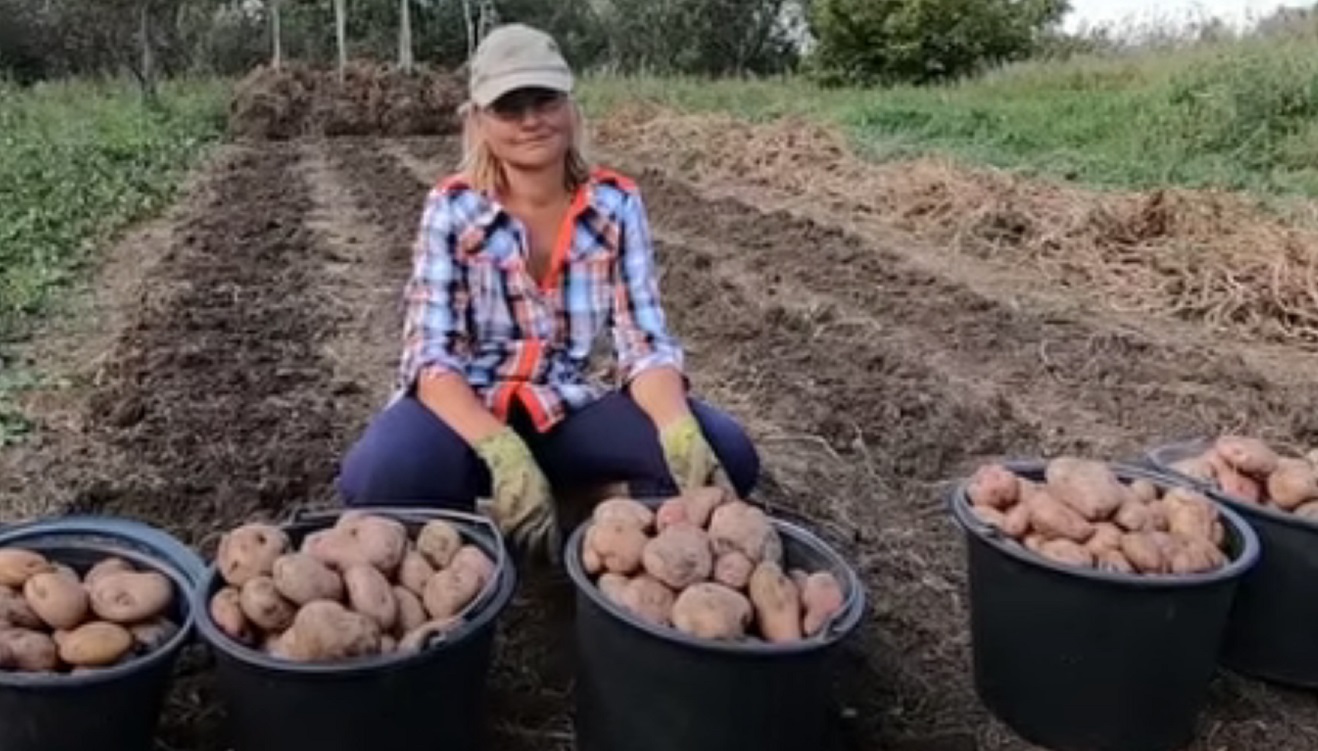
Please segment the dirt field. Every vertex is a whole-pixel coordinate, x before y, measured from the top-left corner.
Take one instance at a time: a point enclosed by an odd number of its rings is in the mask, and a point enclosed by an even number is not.
[[[1172,321],[1139,322],[1087,306],[1028,276],[962,257],[951,263],[924,240],[841,219],[833,208],[791,205],[762,190],[647,168],[617,139],[606,144],[615,164],[641,180],[657,233],[667,308],[688,349],[698,391],[746,421],[765,458],[760,499],[804,515],[859,566],[872,603],[840,680],[852,749],[1012,751],[1027,748],[982,710],[971,690],[961,542],[943,507],[947,485],[985,458],[1076,451],[1118,457],[1160,441],[1232,427],[1318,444],[1318,369],[1308,351],[1257,347]],[[399,293],[426,185],[452,166],[456,145],[445,139],[339,140],[225,147],[171,212],[114,247],[74,322],[57,322],[29,354],[37,366],[68,379],[69,388],[33,394],[27,407],[43,426],[34,443],[0,455],[0,504],[28,513],[71,509],[126,514],[159,523],[209,552],[222,526],[332,502],[336,461],[383,399],[394,372]],[[571,587],[559,576],[527,579],[503,623],[490,712],[498,751],[569,749]],[[1196,751],[1318,748],[1318,707],[1309,698],[1225,675],[1215,685]],[[213,751],[225,748],[204,667],[189,660],[170,706],[162,747]]]

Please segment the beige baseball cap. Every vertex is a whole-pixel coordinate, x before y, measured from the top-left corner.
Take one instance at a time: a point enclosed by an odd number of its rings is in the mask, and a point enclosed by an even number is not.
[[[571,93],[574,82],[573,74],[554,39],[542,31],[520,23],[512,23],[495,28],[481,41],[471,60],[470,98],[478,107],[487,107],[506,93],[521,88],[543,88]]]

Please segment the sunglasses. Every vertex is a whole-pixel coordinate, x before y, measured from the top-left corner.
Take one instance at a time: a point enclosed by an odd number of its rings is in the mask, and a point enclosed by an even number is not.
[[[524,88],[512,91],[496,99],[488,108],[497,118],[508,120],[519,119],[532,112],[541,113],[552,111],[566,102],[567,96],[564,92],[541,88]]]

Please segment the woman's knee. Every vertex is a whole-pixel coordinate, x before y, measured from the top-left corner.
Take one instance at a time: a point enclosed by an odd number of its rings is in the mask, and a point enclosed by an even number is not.
[[[414,398],[404,398],[391,405],[375,417],[360,438],[344,457],[338,482],[339,491],[348,506],[375,506],[386,505],[443,507],[471,510],[478,496],[488,491],[489,481],[488,471],[462,438]]]
[[[711,447],[714,451],[738,494],[743,498],[750,495],[758,481],[761,467],[761,462],[758,452],[746,431],[734,418],[718,409],[700,402],[692,402],[692,409]]]

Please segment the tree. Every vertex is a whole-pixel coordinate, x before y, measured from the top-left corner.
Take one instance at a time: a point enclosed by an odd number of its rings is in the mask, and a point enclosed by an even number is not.
[[[272,46],[272,67],[277,70],[282,67],[283,57],[283,38],[280,0],[268,0],[268,5],[270,20],[270,27]]]
[[[1045,31],[1055,26],[1069,9],[1069,0],[812,0],[811,29],[819,44],[812,63],[825,82],[866,84],[896,82],[929,83],[971,75],[988,66],[1025,58],[1034,52]]]
[[[346,0],[333,0],[333,5],[335,17],[335,35],[338,58],[338,75],[340,82],[345,81],[347,57],[346,26],[347,21]]]
[[[398,65],[405,72],[412,72],[414,65],[414,52],[412,34],[410,0],[400,0],[399,19],[399,48]]]

